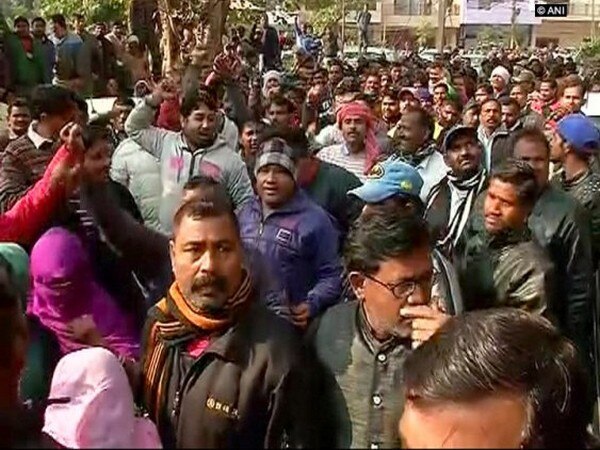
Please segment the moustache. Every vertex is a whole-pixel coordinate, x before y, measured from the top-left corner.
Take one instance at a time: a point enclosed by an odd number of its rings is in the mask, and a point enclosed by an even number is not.
[[[225,292],[227,285],[227,281],[224,277],[216,276],[204,276],[194,281],[191,288],[191,293],[197,293],[207,288],[213,288],[221,292]]]

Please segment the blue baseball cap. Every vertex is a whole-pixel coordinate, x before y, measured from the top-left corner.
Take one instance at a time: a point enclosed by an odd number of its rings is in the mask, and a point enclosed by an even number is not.
[[[557,127],[558,134],[578,153],[589,154],[596,152],[600,149],[600,132],[592,120],[582,114],[569,114],[558,122]]]
[[[420,192],[423,185],[423,179],[414,167],[394,157],[390,157],[384,161],[375,164],[369,173],[366,181],[363,185],[348,192],[348,195],[353,195],[368,203],[377,203],[395,196],[414,197],[419,198]]]

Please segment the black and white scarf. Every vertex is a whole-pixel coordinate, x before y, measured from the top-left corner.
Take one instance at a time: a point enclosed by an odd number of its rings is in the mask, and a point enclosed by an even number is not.
[[[464,180],[460,180],[451,174],[447,174],[447,180],[450,190],[455,189],[463,192],[467,192],[466,196],[460,198],[460,203],[453,214],[449,219],[446,235],[437,242],[437,246],[446,251],[451,251],[457,243],[463,231],[478,195],[479,195],[485,186],[487,178],[487,172],[482,169],[476,175]],[[432,189],[426,208],[427,210],[431,207],[440,191],[441,183]],[[450,202],[452,201],[450,195]]]
[[[401,150],[397,152],[397,156],[402,160],[413,167],[416,167],[427,158],[433,154],[437,149],[437,145],[435,141],[431,140],[426,143],[414,153],[409,153]]]

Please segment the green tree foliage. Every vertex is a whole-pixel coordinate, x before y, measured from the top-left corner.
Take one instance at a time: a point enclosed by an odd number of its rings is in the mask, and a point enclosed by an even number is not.
[[[101,21],[108,22],[116,20],[123,20],[126,18],[128,9],[128,0],[39,0],[40,8],[40,12],[47,17],[56,13],[61,13],[70,18],[75,13],[79,13],[84,14],[89,23]]]
[[[510,33],[511,32],[499,27],[490,26],[486,26],[481,28],[477,35],[477,41],[479,46],[484,48],[493,45],[505,44],[509,42],[510,38]]]
[[[426,20],[421,20],[415,30],[415,34],[417,43],[420,47],[427,47],[435,38],[435,28],[431,23]]]
[[[47,17],[53,14],[60,13],[64,14],[69,19],[75,13],[80,13],[85,15],[89,22],[103,21],[108,22],[120,19],[125,19],[127,14],[129,0],[0,0],[3,8],[3,12],[7,18],[12,18],[21,15],[31,19],[35,16],[40,15]]]
[[[309,11],[309,16],[316,33],[322,33],[328,26],[336,24],[342,19],[342,0],[303,0],[299,2]],[[365,3],[368,3],[372,10],[375,2],[371,2],[363,0],[346,0],[344,4],[346,15],[354,15],[364,8]]]

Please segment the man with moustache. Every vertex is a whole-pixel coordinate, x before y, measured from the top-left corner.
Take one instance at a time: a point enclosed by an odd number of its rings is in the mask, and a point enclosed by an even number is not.
[[[174,216],[174,234],[170,244],[170,253],[175,280],[164,298],[150,310],[145,330],[142,363],[144,405],[157,425],[164,447],[189,448],[279,448],[304,446],[314,434],[300,428],[310,423],[304,418],[306,390],[301,388],[299,368],[309,369],[300,357],[300,341],[291,326],[266,309],[245,266],[243,247],[233,207],[225,189],[217,185],[211,196],[183,203]]]
[[[432,260],[429,234],[425,222],[411,210],[386,208],[372,210],[359,218],[350,234],[345,257],[351,285],[358,300],[343,303],[331,308],[313,322],[307,333],[307,340],[319,363],[319,370],[311,371],[311,393],[318,393],[313,400],[313,420],[318,427],[316,433],[321,444],[329,448],[400,448],[400,441],[395,427],[402,413],[403,403],[398,394],[402,389],[403,363],[412,350],[426,340],[449,318],[434,305],[430,305],[432,287],[437,277]]]
[[[437,247],[448,255],[452,254],[453,249],[462,235],[472,209],[478,196],[487,185],[487,178],[486,173],[482,166],[483,148],[477,137],[477,129],[459,125],[448,131],[442,147],[442,152],[446,165],[450,168],[450,172],[432,190],[427,200],[425,218],[429,225]]]

